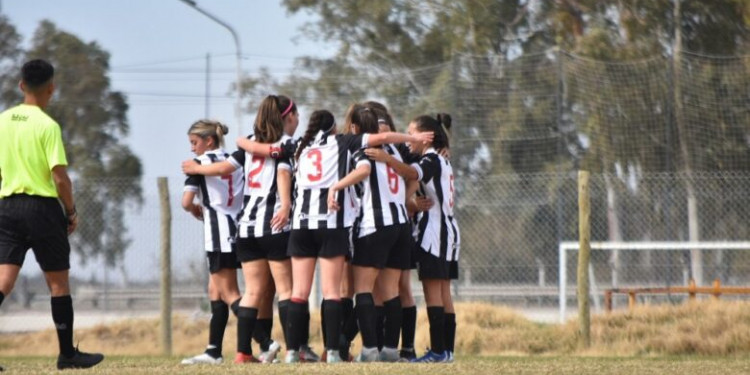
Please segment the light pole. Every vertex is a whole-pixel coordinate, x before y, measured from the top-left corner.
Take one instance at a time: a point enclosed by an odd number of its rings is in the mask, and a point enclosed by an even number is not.
[[[237,123],[237,127],[239,136],[243,136],[242,125],[241,100],[240,86],[241,80],[241,49],[238,35],[234,29],[230,25],[198,6],[195,0],[180,0],[202,14],[229,30],[234,40],[236,51],[236,75],[237,75],[235,113]]]

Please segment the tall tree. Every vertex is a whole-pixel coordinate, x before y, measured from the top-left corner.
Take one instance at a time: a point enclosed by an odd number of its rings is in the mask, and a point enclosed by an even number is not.
[[[84,42],[74,35],[58,29],[51,21],[42,21],[33,36],[30,49],[24,54],[27,59],[42,58],[51,62],[56,68],[55,80],[56,94],[48,108],[48,112],[61,126],[69,163],[69,169],[74,180],[77,205],[82,219],[78,228],[71,240],[73,249],[81,254],[83,260],[99,256],[103,257],[108,266],[114,266],[123,256],[130,242],[124,222],[124,209],[129,205],[140,205],[142,201],[140,179],[142,172],[141,162],[121,140],[129,131],[127,116],[128,105],[124,94],[110,89],[109,68],[109,54],[95,42]],[[3,102],[6,106],[15,105],[20,98],[16,85],[8,82],[18,82],[18,66],[10,81],[3,79]],[[0,33],[4,29],[0,23]]]

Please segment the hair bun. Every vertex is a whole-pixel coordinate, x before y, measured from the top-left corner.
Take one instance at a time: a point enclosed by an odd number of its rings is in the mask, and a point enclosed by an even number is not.
[[[221,134],[224,135],[228,134],[229,130],[228,126],[223,124],[219,123],[219,127],[221,130]]]
[[[437,119],[440,124],[445,127],[446,130],[450,130],[452,125],[452,120],[450,114],[446,113],[440,113],[437,115]]]

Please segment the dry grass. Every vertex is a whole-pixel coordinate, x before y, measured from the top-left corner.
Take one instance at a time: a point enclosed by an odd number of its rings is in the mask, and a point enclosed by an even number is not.
[[[563,325],[542,324],[530,322],[511,310],[503,307],[484,304],[457,304],[458,329],[455,349],[459,356],[468,354],[484,356],[499,355],[535,355],[556,356],[573,354],[587,356],[651,356],[695,354],[704,355],[750,355],[750,303],[734,302],[710,302],[706,301],[674,306],[641,306],[632,312],[622,311],[608,315],[594,316],[592,322],[592,349],[580,350],[577,344],[577,324],[574,320]],[[159,347],[159,329],[157,320],[132,320],[76,331],[76,341],[80,342],[83,350],[97,350],[111,355],[134,356],[158,355],[161,351]],[[52,330],[33,333],[0,336],[0,356],[37,355],[49,355],[57,352],[56,336]],[[191,355],[202,351],[206,343],[208,326],[206,318],[197,320],[177,315],[173,322],[173,353],[177,356]],[[417,349],[428,346],[428,326],[425,314],[421,310],[418,322]],[[230,353],[235,346],[235,320],[231,317],[225,340],[225,354]],[[311,344],[321,350],[321,340],[316,328],[319,324],[318,314],[313,314],[311,324]],[[275,323],[274,338],[281,339],[280,327]],[[359,350],[356,342],[354,352]]]

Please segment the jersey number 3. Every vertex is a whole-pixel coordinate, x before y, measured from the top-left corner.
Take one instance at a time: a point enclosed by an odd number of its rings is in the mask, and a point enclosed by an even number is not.
[[[319,181],[322,177],[322,155],[321,150],[315,149],[310,151],[307,155],[308,159],[312,159],[312,164],[315,169],[315,174],[307,174],[307,177],[310,182],[314,182]]]

